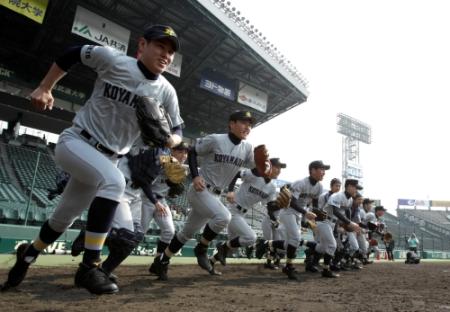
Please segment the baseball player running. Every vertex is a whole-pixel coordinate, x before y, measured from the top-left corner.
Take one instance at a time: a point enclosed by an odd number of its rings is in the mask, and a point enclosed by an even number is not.
[[[357,260],[361,258],[359,254],[359,248],[360,250],[358,239],[357,237],[361,235],[361,231],[357,232],[351,231],[346,231],[347,241],[347,246],[346,263],[350,268],[357,269],[361,269],[361,267]],[[359,225],[361,223],[360,216],[360,210],[363,200],[362,195],[357,191],[354,197],[353,195],[353,201],[351,206],[348,210],[348,214],[347,217],[353,222]]]
[[[181,163],[185,161],[187,156],[187,145],[183,142],[171,149],[171,154],[178,162],[181,172],[173,172],[165,162],[162,166],[164,170],[155,178],[155,166],[152,161],[154,150],[146,148],[139,148],[140,144],[132,150],[137,155],[128,155],[120,160],[118,168],[122,171],[127,182],[125,192],[113,219],[111,229],[105,242],[109,250],[108,257],[100,266],[116,284],[118,278],[112,273],[131,253],[143,239],[148,227],[150,220],[154,217],[161,230],[161,240],[168,244],[174,233],[174,227],[170,209],[165,201],[165,197],[175,191],[179,194],[178,185],[171,182],[173,174],[180,174],[183,179],[186,175]],[[77,256],[83,251],[85,231],[81,231],[72,245],[72,256]],[[150,204],[142,205],[143,200],[148,200]],[[143,209],[151,210],[144,213]],[[145,214],[145,219],[141,217]]]
[[[285,229],[283,224],[281,224],[279,220],[280,208],[272,204],[271,209],[267,209],[267,211],[264,215],[261,225],[263,237],[264,241],[277,240],[284,240]],[[274,270],[279,269],[280,264],[281,260],[285,257],[285,249],[278,249],[272,252],[268,251],[266,254],[266,262],[264,265],[265,268]],[[272,166],[276,166],[280,168],[286,168],[286,164],[280,162],[278,158],[273,158],[275,159],[271,159]]]
[[[366,197],[363,201],[362,207],[359,211],[360,217],[359,215],[360,220],[361,220],[359,224],[361,229],[360,233],[357,236],[360,254],[362,254],[362,263],[365,265],[374,263],[368,259],[368,254],[369,244],[367,235],[368,231],[368,225],[366,219],[366,214],[372,210],[372,205],[374,201]]]
[[[318,209],[322,211],[327,203],[330,196],[335,193],[339,192],[341,188],[341,181],[337,178],[333,178],[330,182],[330,190],[323,193],[319,196],[318,203]],[[312,262],[315,261],[320,261],[317,258],[313,259],[313,255],[310,248],[305,249],[305,262],[307,271],[313,272],[318,272],[318,268],[319,264],[318,262]],[[317,242],[316,230],[314,227],[313,232],[315,241]],[[306,225],[310,226],[310,223]]]
[[[256,168],[240,171],[233,180],[228,189],[227,197],[228,203],[228,207],[231,213],[231,220],[228,226],[228,234],[229,240],[225,242],[217,244],[217,252],[209,258],[213,269],[216,262],[219,261],[222,265],[226,265],[226,258],[229,250],[235,248],[251,246],[256,242],[256,234],[245,220],[245,214],[253,208],[258,203],[267,204],[269,212],[274,220],[272,222],[277,222],[273,215],[272,211],[281,209],[279,208],[276,201],[276,187],[272,180],[278,177],[282,168],[286,168],[286,164],[281,163],[279,158],[272,158],[270,161],[272,165],[272,171],[270,177],[267,178],[261,177]],[[235,194],[234,190],[235,182],[239,177],[243,181]]]
[[[333,178],[330,182],[330,190],[323,193],[319,196],[319,200],[318,205],[319,209],[323,209],[327,203],[331,195],[340,191],[342,182],[337,178]]]
[[[23,244],[18,247],[16,261],[9,274],[3,289],[19,285],[24,278],[29,266],[46,247],[54,242],[67,229],[86,207],[89,207],[83,259],[75,275],[75,284],[97,294],[117,293],[118,287],[99,266],[101,250],[111,225],[112,220],[125,188],[125,178],[117,167],[118,159],[128,152],[133,143],[141,133],[136,115],[135,108],[142,98],[149,97],[157,99],[167,111],[171,119],[173,134],[167,137],[166,146],[171,147],[181,142],[181,119],[175,90],[161,74],[173,60],[174,54],[179,47],[179,42],[173,29],[167,26],[157,25],[146,29],[138,44],[140,53],[139,60],[129,57],[107,47],[87,45],[70,49],[54,63],[38,88],[31,93],[32,105],[41,110],[52,109],[54,101],[51,91],[55,85],[66,73],[73,64],[80,62],[92,68],[98,74],[92,94],[84,106],[76,115],[73,121],[73,126],[63,131],[55,148],[55,159],[58,165],[71,176],[57,208],[48,221],[42,226],[39,234],[32,244]]]
[[[317,215],[307,210],[309,205],[317,208],[319,196],[323,193],[323,187],[320,181],[322,181],[326,171],[331,167],[325,164],[321,161],[314,161],[309,164],[309,176],[293,183],[290,188],[292,193],[292,200],[289,208],[285,209],[280,212],[280,220],[286,230],[286,241],[260,241],[257,245],[257,257],[260,258],[266,249],[272,251],[278,249],[286,249],[286,265],[283,269],[283,273],[287,275],[289,279],[296,280],[298,275],[292,263],[296,257],[298,247],[304,244],[301,238],[301,233],[300,229],[302,216],[303,214],[308,219],[313,220]],[[314,242],[308,242],[309,245]]]
[[[369,258],[370,253],[374,252],[377,258],[379,258],[380,251],[378,247],[378,242],[376,238],[375,239],[376,234],[382,237],[385,230],[385,225],[381,220],[386,210],[383,206],[377,206],[374,208],[374,212],[370,211],[366,213],[364,221],[367,225],[369,242],[370,247],[368,253]]]
[[[346,179],[344,186],[344,191],[342,192],[332,194],[323,210],[324,214],[317,212],[317,228],[316,226],[317,243],[310,242],[306,243],[313,253],[313,263],[318,263],[318,261],[323,255],[324,259],[324,263],[322,272],[322,276],[328,278],[334,278],[338,276],[330,270],[330,264],[335,252],[337,245],[333,232],[337,220],[340,220],[344,225],[348,226],[348,230],[359,231],[359,226],[355,223],[350,221],[345,215],[345,211],[351,207],[353,199],[352,197],[356,194],[358,186],[358,181],[353,179]]]
[[[230,223],[231,215],[229,211],[220,200],[220,196],[227,188],[241,167],[254,168],[254,157],[252,145],[245,140],[250,132],[255,120],[250,112],[239,111],[232,114],[229,118],[229,134],[213,134],[197,139],[195,144],[188,154],[188,162],[193,181],[188,190],[188,200],[192,208],[182,230],[175,235],[161,256],[155,258],[150,270],[158,274],[160,279],[167,279],[167,270],[171,257],[179,251],[189,239],[204,226],[201,238],[194,250],[199,266],[210,273],[212,268],[207,255],[208,244]],[[200,163],[200,172],[197,168]]]

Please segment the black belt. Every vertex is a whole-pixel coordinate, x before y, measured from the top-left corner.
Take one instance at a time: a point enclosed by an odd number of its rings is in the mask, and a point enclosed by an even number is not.
[[[99,151],[110,156],[117,156],[117,158],[120,158],[124,155],[120,155],[112,151],[103,145],[98,142],[97,142],[92,145]],[[80,133],[82,136],[88,140],[90,140],[93,138],[86,130],[82,130]]]
[[[222,191],[221,189],[211,185],[207,184],[206,186],[208,190],[217,195],[221,195]]]
[[[155,197],[158,199],[163,199],[164,197],[160,195],[156,194],[155,193]]]
[[[236,204],[236,208],[241,211],[241,212],[245,214],[248,210],[248,209],[241,207],[243,206],[237,205]]]

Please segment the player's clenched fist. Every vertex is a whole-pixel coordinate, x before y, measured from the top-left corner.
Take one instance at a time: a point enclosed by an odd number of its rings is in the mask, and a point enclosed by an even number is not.
[[[51,90],[48,90],[41,87],[39,87],[33,91],[30,96],[31,98],[31,102],[34,107],[39,110],[52,110],[54,99],[52,95]]]

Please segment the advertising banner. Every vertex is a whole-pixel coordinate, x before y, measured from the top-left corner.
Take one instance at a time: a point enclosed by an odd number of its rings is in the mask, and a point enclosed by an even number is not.
[[[77,9],[72,27],[72,33],[93,41],[101,45],[111,47],[125,54],[127,53],[130,36],[130,31],[127,29],[107,19],[77,5]]]
[[[236,99],[236,93],[235,82],[229,79],[223,75],[217,72],[205,71],[201,73],[200,88],[203,89],[230,100],[233,101]]]
[[[242,82],[239,83],[238,103],[242,104],[255,109],[262,112],[267,112],[268,95],[264,92]]]
[[[48,0],[0,0],[0,5],[1,5],[15,12],[25,16],[41,24],[42,24],[48,4]]]

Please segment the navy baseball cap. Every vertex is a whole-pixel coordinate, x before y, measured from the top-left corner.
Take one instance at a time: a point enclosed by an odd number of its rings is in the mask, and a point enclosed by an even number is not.
[[[385,211],[387,210],[383,207],[385,206],[376,206],[375,209],[375,211]]]
[[[173,43],[174,50],[177,51],[180,49],[180,44],[177,35],[173,29],[169,26],[163,25],[155,25],[148,27],[144,32],[143,37],[148,40],[155,40],[167,38],[168,39]]]
[[[374,201],[368,198],[365,198],[363,202],[363,204],[369,204],[374,203]]]
[[[273,167],[274,166],[281,168],[286,168],[287,166],[286,164],[281,162],[280,159],[281,158],[273,158],[269,159]]]
[[[321,169],[328,170],[330,169],[330,165],[325,165],[322,160],[318,160],[311,162],[309,165],[309,170],[314,169]]]
[[[358,180],[354,179],[347,179],[345,182],[345,187],[347,187],[349,185],[355,186],[357,190],[362,190],[363,188],[362,186],[357,183],[359,183]]]
[[[250,121],[252,125],[256,122],[256,119],[252,116],[251,112],[247,111],[236,111],[230,115],[229,120],[230,121],[246,120]]]

